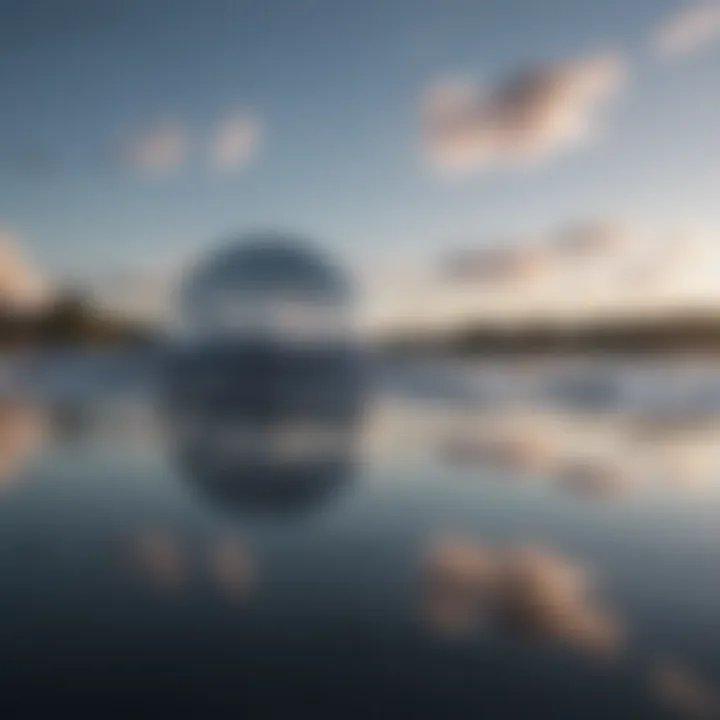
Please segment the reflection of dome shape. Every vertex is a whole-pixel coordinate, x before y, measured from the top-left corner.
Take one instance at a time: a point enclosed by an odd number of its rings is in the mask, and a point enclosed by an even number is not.
[[[359,360],[354,353],[331,348],[291,349],[273,344],[243,343],[226,347],[214,345],[183,349],[177,353],[168,375],[166,406],[174,451],[186,475],[208,494],[230,505],[294,506],[313,502],[339,482],[347,472],[361,400]]]
[[[186,444],[177,448],[176,457],[183,475],[202,495],[213,503],[233,512],[266,513],[270,514],[295,513],[316,508],[328,500],[349,481],[351,469],[349,458],[310,462],[295,467],[284,467],[270,463],[264,465],[245,464],[213,452],[206,447]]]
[[[293,244],[274,237],[269,240],[252,238],[246,246],[233,246],[200,265],[198,271],[186,281],[181,297],[181,311],[199,330],[173,349],[166,373],[166,407],[174,452],[187,476],[208,494],[230,505],[286,507],[312,503],[340,481],[347,471],[361,394],[361,355],[347,334],[306,337],[300,343],[267,324],[276,317],[265,312],[274,302],[324,306],[332,313],[349,305],[349,293],[338,272],[318,257]],[[237,317],[245,318],[259,308],[260,332],[246,332],[249,326],[232,324]],[[233,301],[218,315],[217,297]],[[207,324],[217,323],[217,332],[207,332]]]

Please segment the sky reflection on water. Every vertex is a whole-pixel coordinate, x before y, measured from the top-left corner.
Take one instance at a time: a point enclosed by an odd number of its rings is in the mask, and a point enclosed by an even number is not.
[[[530,718],[539,703],[557,717],[714,717],[720,683],[720,634],[717,512],[720,508],[717,456],[720,415],[606,407],[527,396],[525,400],[472,406],[381,392],[366,410],[347,478],[328,493],[309,494],[301,509],[273,494],[277,507],[259,507],[240,493],[228,504],[196,476],[190,484],[172,451],[172,433],[151,403],[137,400],[46,407],[15,402],[2,407],[3,493],[0,497],[0,565],[5,579],[0,627],[7,649],[1,667],[14,686],[12,700],[77,702],[117,693],[122,703],[171,701],[179,706],[258,708],[282,714],[303,705],[337,711],[354,698],[366,714],[399,705],[420,716],[511,712]]]

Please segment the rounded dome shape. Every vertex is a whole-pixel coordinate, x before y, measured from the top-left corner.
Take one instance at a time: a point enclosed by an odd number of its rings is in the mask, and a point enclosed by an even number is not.
[[[218,295],[232,295],[246,302],[286,301],[341,306],[349,304],[351,295],[349,285],[338,269],[325,260],[320,253],[311,249],[300,239],[290,235],[260,233],[246,236],[224,247],[199,264],[183,283],[180,293],[180,310],[183,316],[191,320],[202,315],[204,307],[210,297]]]

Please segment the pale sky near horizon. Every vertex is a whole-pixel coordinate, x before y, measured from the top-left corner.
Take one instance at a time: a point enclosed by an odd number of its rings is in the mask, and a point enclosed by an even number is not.
[[[163,264],[236,233],[259,228],[284,228],[314,238],[345,261],[390,254],[397,258],[440,254],[457,245],[494,243],[500,238],[542,233],[585,219],[621,219],[658,232],[697,227],[720,238],[720,82],[720,30],[714,30],[713,3],[681,0],[322,0],[1,0],[0,224],[49,276],[97,277]],[[487,101],[470,91],[469,109],[452,118],[440,140],[423,136],[423,105],[431,91],[459,80],[485,87]],[[617,72],[603,91],[585,68],[596,59],[611,59]],[[467,166],[460,174],[440,166],[448,151]],[[697,6],[711,7],[708,16],[683,21]],[[538,69],[558,68],[562,74],[536,77]],[[498,136],[498,122],[514,130]]]

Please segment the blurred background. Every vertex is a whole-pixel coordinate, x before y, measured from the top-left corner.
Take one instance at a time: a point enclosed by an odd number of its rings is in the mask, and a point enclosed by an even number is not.
[[[255,718],[301,711],[425,717],[720,717],[720,226],[720,2],[713,0],[265,0],[0,0],[0,630],[9,702],[28,711],[120,704],[131,710],[244,711]]]

